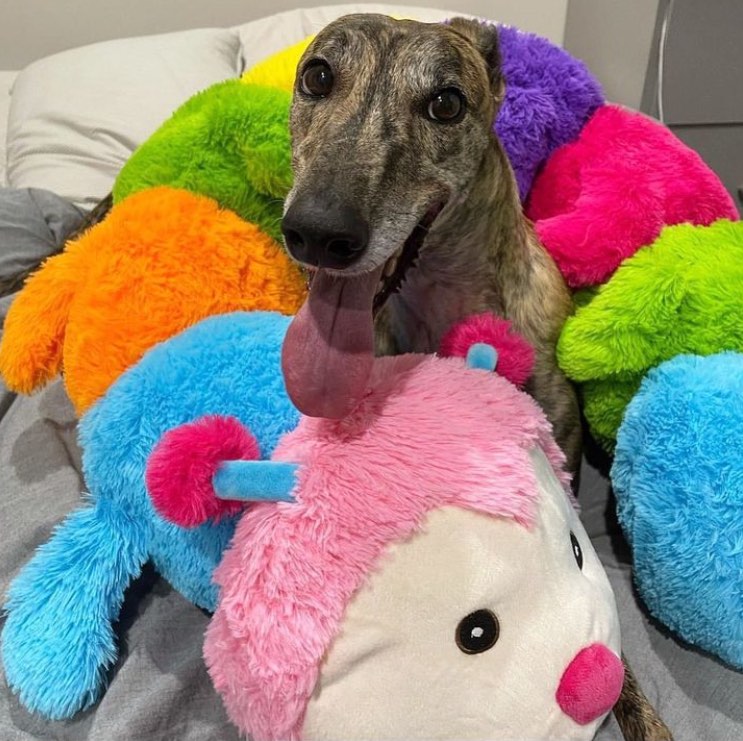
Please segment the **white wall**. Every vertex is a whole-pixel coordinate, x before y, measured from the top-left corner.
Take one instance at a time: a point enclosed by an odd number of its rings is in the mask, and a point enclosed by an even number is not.
[[[20,69],[33,60],[61,50],[102,40],[197,27],[236,25],[263,16],[301,6],[309,7],[326,4],[339,4],[343,0],[260,0],[0,0],[0,69]],[[493,18],[546,36],[562,44],[568,0],[401,0],[400,4],[435,7]]]

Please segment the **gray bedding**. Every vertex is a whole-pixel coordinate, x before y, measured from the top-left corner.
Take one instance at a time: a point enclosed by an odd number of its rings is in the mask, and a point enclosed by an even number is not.
[[[0,188],[0,297],[17,287],[16,279],[25,274],[53,251],[83,220],[84,212],[51,192],[34,188],[22,189]]]
[[[0,673],[0,741],[62,740],[69,741],[212,741],[232,741],[238,738],[209,682],[201,657],[202,635],[209,617],[184,599],[150,569],[129,590],[118,629],[122,656],[111,673],[109,689],[97,707],[68,722],[46,722],[27,713],[10,693]],[[677,641],[645,615],[632,589],[628,550],[614,517],[604,461],[593,451],[583,467],[580,496],[584,521],[613,584],[619,606],[625,652],[642,685],[680,741],[740,741],[743,737],[743,676]],[[74,413],[59,381],[32,398],[15,397],[0,385],[0,593],[4,593],[12,577],[65,514],[78,505],[82,484]],[[27,249],[49,253],[64,233],[80,221],[69,213],[61,232],[41,206],[31,217],[35,224],[18,225],[18,211],[11,208],[15,233],[40,236],[27,242]],[[34,259],[16,243],[11,248],[0,221],[0,279]],[[611,717],[599,732],[598,741],[618,741],[621,737]],[[2,317],[12,297],[0,299]],[[51,198],[46,207],[60,208]]]

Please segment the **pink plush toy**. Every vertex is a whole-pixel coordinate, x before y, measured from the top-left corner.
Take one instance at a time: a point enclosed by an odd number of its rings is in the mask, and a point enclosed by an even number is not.
[[[457,323],[445,334],[440,343],[439,355],[443,357],[455,357],[466,358],[475,344],[487,344],[495,350],[498,374],[520,388],[524,387],[532,372],[534,361],[534,350],[527,340],[513,330],[510,322],[491,313],[483,313],[468,317]]]
[[[233,721],[254,739],[494,739],[535,738],[590,739],[617,699],[623,682],[616,606],[606,575],[578,518],[562,471],[563,457],[536,402],[492,371],[498,355],[488,344],[476,344],[467,360],[412,355],[377,359],[367,394],[351,415],[343,420],[304,419],[280,443],[270,461],[231,460],[213,447],[223,432],[232,450],[238,437],[233,423],[204,420],[204,425],[221,425],[219,434],[205,433],[213,461],[199,460],[198,469],[213,479],[197,481],[198,511],[212,517],[220,509],[202,503],[208,489],[213,501],[272,497],[284,501],[255,503],[245,511],[215,577],[221,589],[218,607],[206,634],[205,653],[209,671]],[[183,444],[200,445],[193,427],[163,442],[156,452],[159,472],[167,469],[170,446],[175,469],[185,464]],[[196,524],[183,500],[193,495],[187,482],[154,498],[164,515]]]
[[[705,226],[721,218],[737,220],[738,214],[732,199],[719,179],[694,151],[681,142],[671,131],[657,121],[615,105],[605,105],[597,110],[585,126],[577,140],[557,150],[535,181],[526,207],[527,215],[536,222],[538,236],[555,260],[570,286],[576,288],[603,283],[610,277],[622,261],[655,240],[664,226],[687,222]]]

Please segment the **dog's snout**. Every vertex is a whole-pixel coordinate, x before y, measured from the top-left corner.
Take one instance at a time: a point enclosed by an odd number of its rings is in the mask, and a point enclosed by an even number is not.
[[[296,260],[309,265],[326,268],[341,269],[348,267],[361,257],[368,244],[369,236],[368,224],[357,210],[347,204],[339,203],[332,204],[313,198],[298,198],[291,204],[282,221],[282,229],[288,250]]]

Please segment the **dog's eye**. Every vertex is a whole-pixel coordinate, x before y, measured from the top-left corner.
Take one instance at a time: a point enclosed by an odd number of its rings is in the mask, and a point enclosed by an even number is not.
[[[486,609],[480,609],[468,615],[459,622],[456,631],[456,643],[460,650],[467,654],[475,654],[484,652],[490,649],[498,639],[500,630],[498,620],[494,613]]]
[[[570,532],[570,536],[572,551],[578,566],[582,571],[583,561],[583,556],[581,547],[577,538],[572,531]]]
[[[332,71],[328,64],[320,60],[316,60],[309,63],[302,74],[300,84],[301,91],[305,94],[312,97],[326,97],[332,91],[334,80],[334,76]]]
[[[445,123],[453,123],[461,119],[465,111],[465,100],[463,94],[455,88],[448,88],[437,92],[430,100],[427,109],[428,117],[435,121]]]

